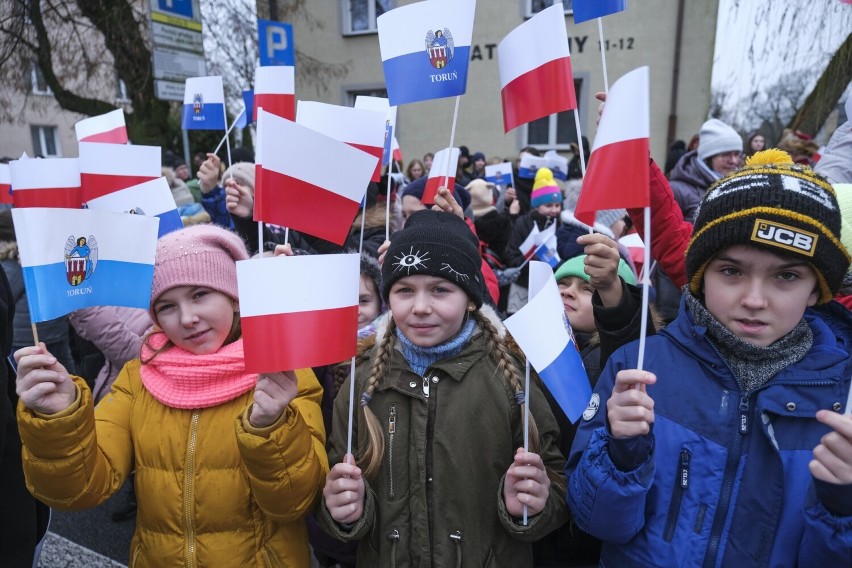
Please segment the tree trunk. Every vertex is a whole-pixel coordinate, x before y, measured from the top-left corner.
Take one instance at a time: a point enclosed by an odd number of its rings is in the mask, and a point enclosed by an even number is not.
[[[798,130],[813,136],[818,133],[828,116],[835,108],[843,93],[852,80],[852,34],[850,34],[832,57],[826,69],[817,82],[813,90],[787,126],[794,130]]]

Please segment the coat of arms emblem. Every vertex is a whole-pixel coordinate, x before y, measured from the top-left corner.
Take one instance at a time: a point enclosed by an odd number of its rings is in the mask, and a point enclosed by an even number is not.
[[[448,28],[427,31],[425,40],[426,50],[431,65],[437,69],[442,69],[454,58],[454,44],[452,35]]]
[[[88,238],[83,236],[76,238],[73,235],[68,237],[65,246],[65,255],[66,277],[68,282],[73,286],[77,286],[94,274],[98,260],[98,246],[95,237],[91,235]]]

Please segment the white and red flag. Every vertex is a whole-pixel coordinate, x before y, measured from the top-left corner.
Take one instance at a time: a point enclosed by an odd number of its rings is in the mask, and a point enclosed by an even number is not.
[[[370,181],[378,182],[381,177],[381,168],[386,131],[387,113],[370,110],[309,101],[299,101],[297,107],[296,122],[304,126],[363,151],[377,158],[376,167]]]
[[[614,83],[609,91],[595,139],[582,189],[575,208],[575,217],[588,225],[593,226],[596,211],[623,208],[640,208],[649,206],[649,78],[648,67],[641,67],[628,73]]]
[[[5,204],[12,204],[12,198],[11,177],[10,166],[7,164],[0,164],[0,203]]]
[[[82,142],[79,146],[79,165],[82,188],[81,196],[84,203],[90,200],[158,178],[162,175],[161,156],[161,148],[156,146],[124,145],[101,143]]]
[[[455,178],[458,162],[460,152],[459,148],[445,148],[434,155],[433,161],[426,184],[421,202],[426,205],[433,204],[437,190],[441,187],[447,187],[450,191],[454,191]]]
[[[266,111],[289,120],[295,120],[295,75],[293,66],[263,66],[256,68],[255,76],[253,121],[257,121],[257,113],[260,108]]]
[[[75,123],[75,129],[78,142],[96,142],[116,144],[128,144],[128,139],[124,114],[124,110],[117,109],[108,113],[84,119]]]
[[[561,3],[555,3],[511,31],[500,43],[497,49],[503,109],[504,129],[506,133],[516,127],[552,114],[577,108],[568,40],[565,24],[564,8]]]
[[[265,258],[237,262],[237,273],[242,331],[247,372],[274,372],[330,364],[349,359],[356,354],[360,260],[358,253]]]
[[[13,206],[18,208],[27,207],[67,208],[78,209],[82,207],[78,158],[66,158],[32,159],[28,158],[11,161],[10,166]]]
[[[376,166],[377,158],[358,149],[301,125],[261,110],[258,117],[256,179],[254,220],[281,225],[340,244],[345,241]]]

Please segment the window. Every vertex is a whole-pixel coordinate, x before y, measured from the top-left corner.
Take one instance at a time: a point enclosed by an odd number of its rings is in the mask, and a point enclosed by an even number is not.
[[[53,93],[47,84],[41,69],[35,61],[33,61],[30,68],[29,81],[31,87],[32,93],[39,95],[52,95]]]
[[[529,145],[543,150],[556,149],[568,150],[571,143],[577,141],[576,123],[574,117],[574,110],[569,110],[545,117],[526,124],[526,141],[524,145]],[[574,82],[576,97],[579,103],[582,99],[581,95],[582,79],[575,78]]]
[[[393,0],[341,0],[343,8],[344,35],[350,35],[372,33],[377,33],[376,18],[393,8]]]
[[[125,81],[119,77],[117,77],[116,84],[116,104],[128,104],[131,102],[128,95],[127,91],[127,87]]]
[[[44,157],[61,157],[61,153],[57,128],[54,126],[40,126],[32,125],[31,130],[33,142],[34,155]]]
[[[354,107],[357,96],[367,96],[387,98],[387,89],[378,87],[376,88],[365,88],[347,89],[345,93],[345,99],[344,104],[347,106]]]
[[[525,0],[526,6],[526,17],[531,17],[541,11],[557,3],[562,3],[565,9],[565,13],[569,14],[573,12],[572,5],[573,0]]]

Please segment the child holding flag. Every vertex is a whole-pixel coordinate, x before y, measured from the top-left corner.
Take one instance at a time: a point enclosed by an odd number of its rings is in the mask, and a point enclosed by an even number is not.
[[[388,565],[485,566],[494,563],[510,566],[532,566],[530,543],[567,521],[560,474],[561,455],[556,447],[557,426],[537,383],[531,386],[529,401],[524,400],[524,378],[518,360],[507,350],[501,325],[492,310],[483,307],[484,288],[477,240],[462,220],[450,213],[424,210],[413,213],[402,231],[394,236],[384,262],[382,291],[392,313],[385,329],[378,330],[378,342],[356,373],[355,395],[360,407],[352,433],[357,461],[347,454],[348,380],[336,400],[329,454],[334,465],[327,479],[319,517],[325,529],[340,540],[359,540],[358,566]],[[523,420],[529,402],[531,451],[524,452]],[[525,507],[529,517],[525,526],[522,521]]]
[[[130,565],[247,566],[308,566],[309,554],[304,517],[315,503],[327,470],[320,406],[321,389],[311,370],[254,375],[245,372],[237,290],[236,261],[248,258],[244,243],[232,232],[212,225],[198,225],[164,235],[158,244],[149,312],[157,327],[145,340],[140,358],[126,364],[109,394],[94,410],[91,392],[80,378],[72,377],[42,345],[21,349],[14,355],[18,363],[19,425],[24,445],[24,468],[29,488],[38,499],[59,509],[91,508],[106,500],[135,468],[138,512]]]
[[[565,470],[569,478],[568,499],[579,527],[604,540],[601,564],[617,566],[847,566],[852,555],[852,417],[842,413],[850,388],[850,338],[806,309],[831,301],[851,260],[840,241],[841,220],[835,192],[822,176],[779,157],[780,152],[762,152],[711,187],[698,208],[693,235],[686,253],[687,287],[677,319],[658,335],[647,339],[644,370],[634,370],[638,354],[635,342],[611,355],[581,424]]]

